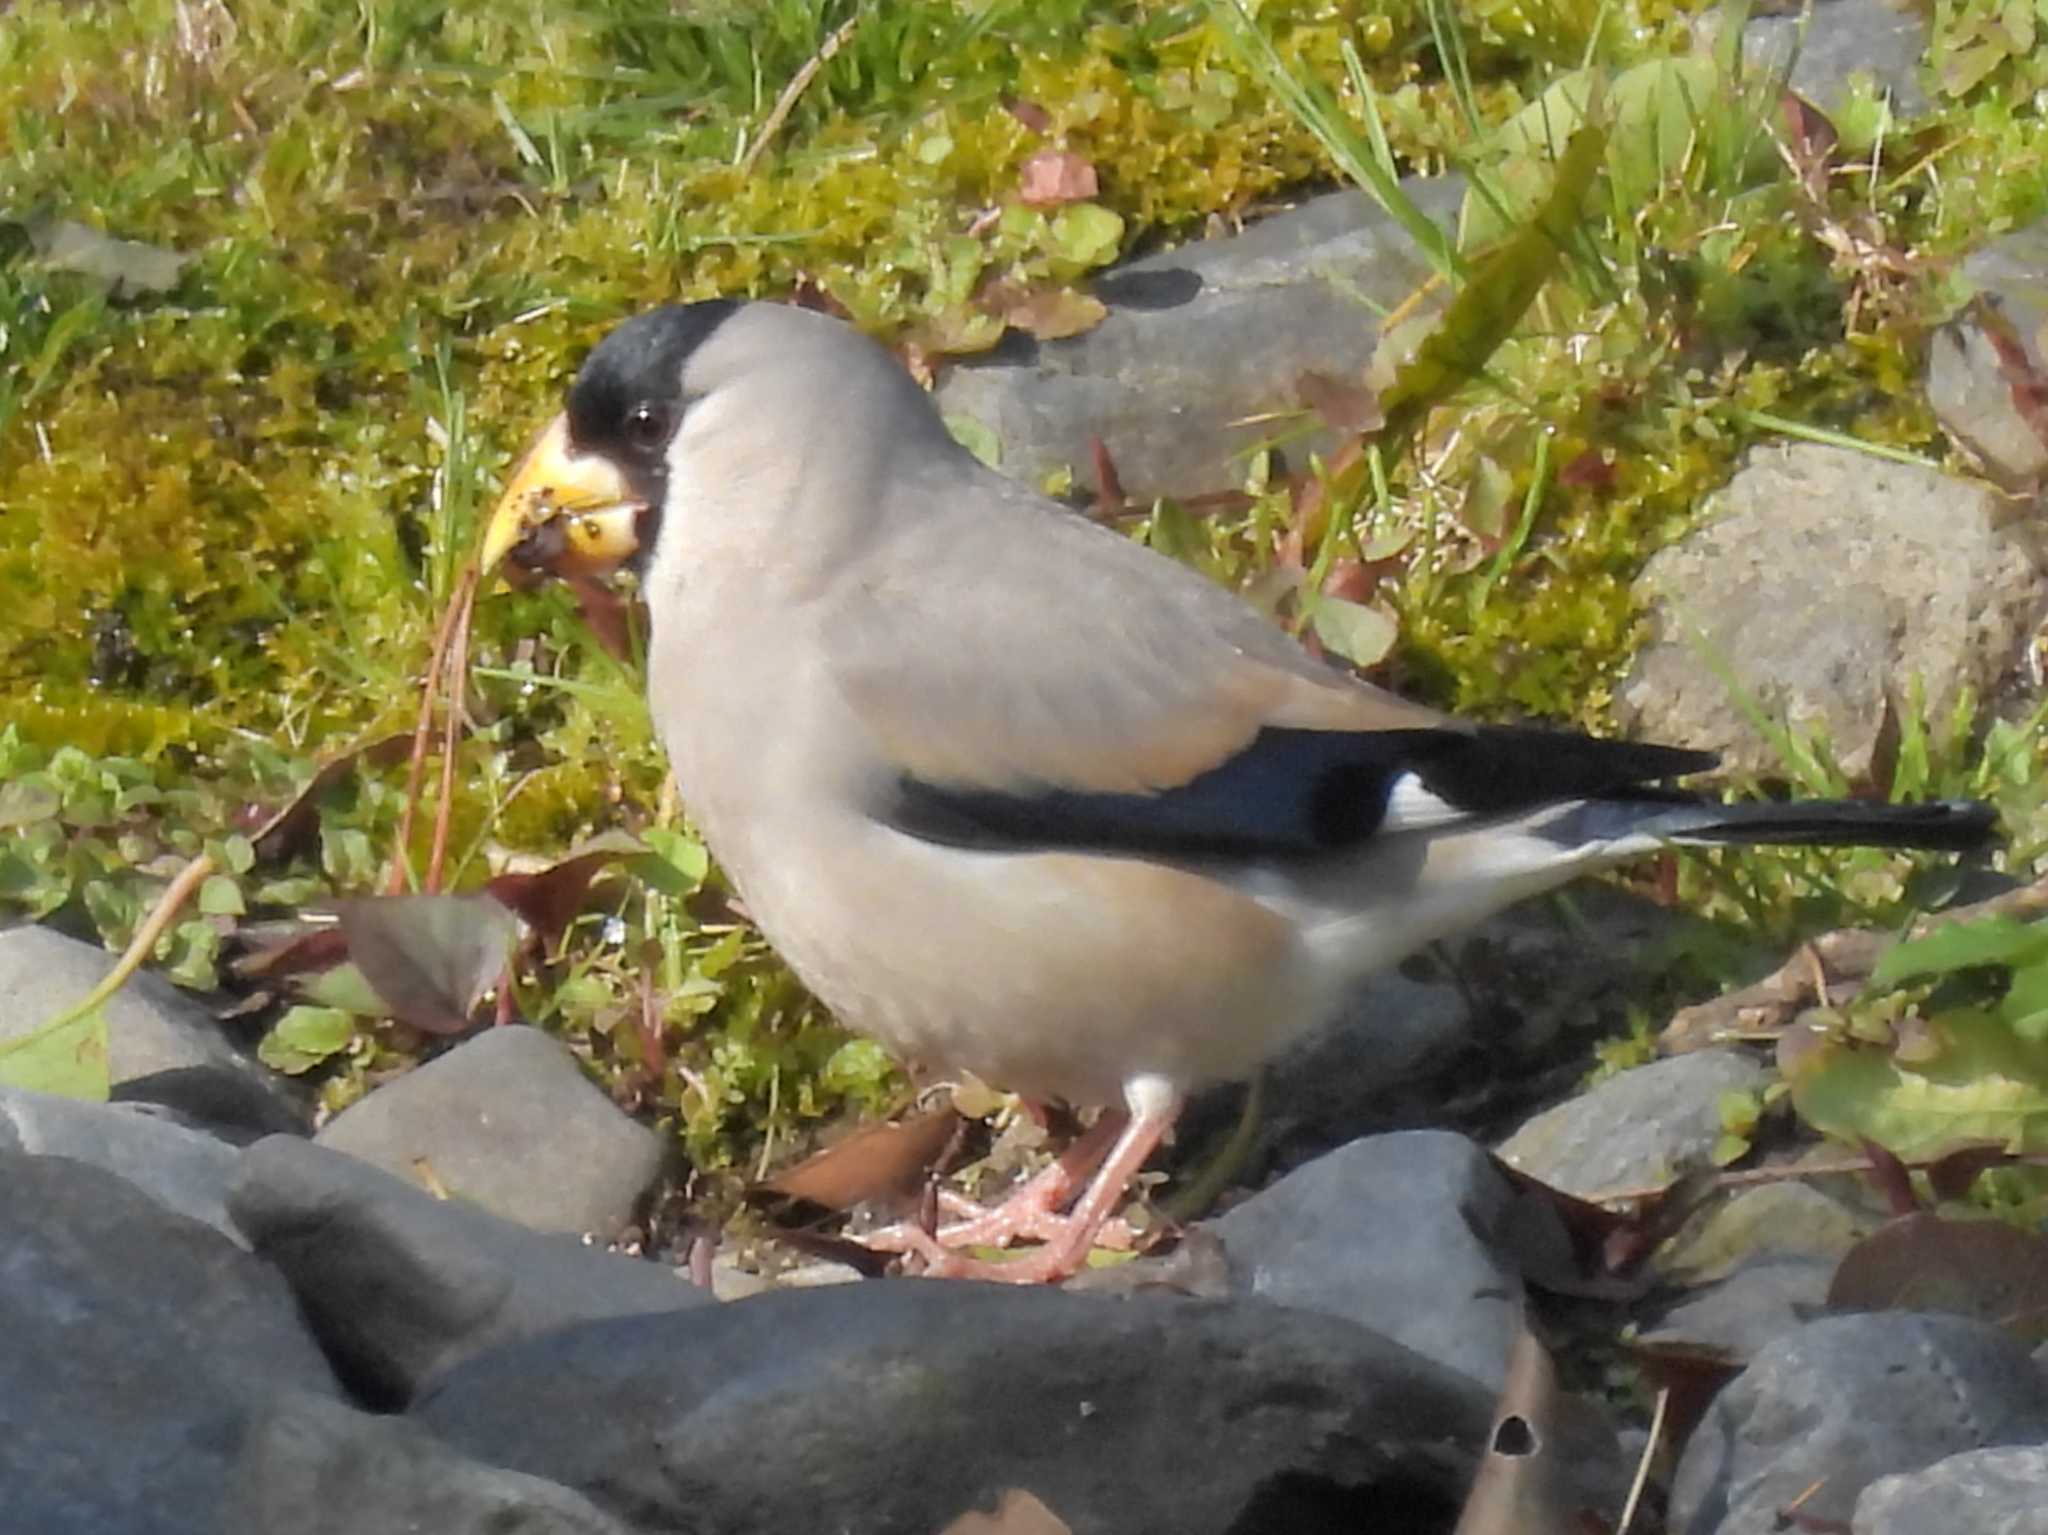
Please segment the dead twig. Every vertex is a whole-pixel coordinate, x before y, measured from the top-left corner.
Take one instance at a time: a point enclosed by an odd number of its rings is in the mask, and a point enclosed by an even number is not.
[[[1838,1160],[1720,1172],[1711,1175],[1702,1193],[1829,1176],[1868,1175],[1876,1171],[1879,1164],[1868,1155]],[[1579,1196],[1586,1203],[1604,1207],[1634,1204],[1663,1197],[1672,1185],[1666,1184],[1607,1189]],[[1984,1149],[1985,1166],[2048,1166],[2048,1153],[2006,1152]],[[1956,1154],[1952,1152],[1941,1156],[1918,1159],[1895,1159],[1907,1171],[1936,1169]]]
[[[1830,992],[1850,996],[1866,982],[1882,957],[1902,936],[1870,929],[1848,928],[1826,933],[1801,946],[1776,971],[1752,985],[1677,1012],[1659,1038],[1660,1049],[1667,1054],[1685,1053],[1741,1038],[1767,1037],[1782,1030],[1806,1007],[1825,1004]],[[2027,885],[1967,906],[1922,917],[1903,936],[1914,939],[1941,927],[2000,915],[2026,917],[2048,911],[2048,876]]]
[[[440,681],[445,700],[440,791],[428,864],[423,887],[428,894],[440,891],[452,819],[456,770],[463,725],[463,706],[466,689],[469,633],[480,572],[473,563],[465,569],[452,604],[456,615]]]
[[[441,679],[456,625],[465,620],[465,606],[459,599],[450,601],[438,625],[430,654],[413,739],[406,789],[402,804],[390,870],[387,879],[387,894],[397,895],[405,892],[407,857],[414,815],[419,801],[432,734],[433,717]]]
[[[34,1032],[39,1035],[74,1021],[107,1001],[143,966],[166,929],[216,866],[211,854],[202,853],[193,859],[170,881],[111,970],[80,1002]]]
[[[1651,1468],[1659,1448],[1671,1393],[1666,1386],[1658,1391],[1653,1410],[1653,1415],[1630,1489],[1613,1535],[1628,1535],[1648,1482]]]
[[[849,41],[867,13],[864,7],[859,9],[827,37],[816,52],[792,77],[774,104],[740,163],[742,175],[750,175],[805,91],[823,68]]]

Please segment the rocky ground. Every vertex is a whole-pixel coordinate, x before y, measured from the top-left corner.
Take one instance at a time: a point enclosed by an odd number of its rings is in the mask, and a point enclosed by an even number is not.
[[[815,1262],[769,1280],[721,1258],[704,1289],[667,1263],[606,1251],[662,1168],[659,1146],[593,1087],[561,1046],[521,1026],[488,1030],[307,1135],[290,1096],[255,1081],[192,1002],[143,984],[116,1027],[128,1073],[107,1105],[0,1091],[0,1225],[9,1235],[0,1299],[14,1345],[0,1353],[0,1449],[15,1527],[40,1531],[939,1530],[1021,1488],[1075,1531],[1448,1529],[1475,1473],[1525,1318],[1578,1364],[1574,1389],[1533,1404],[1558,1470],[1551,1506],[1616,1514],[1642,1442],[1642,1413],[1599,1378],[1600,1349],[1633,1328],[1654,1355],[1726,1361],[1733,1375],[1688,1437],[1669,1484],[1671,1530],[1768,1531],[1787,1504],[1867,1532],[2023,1528],[2048,1451],[2048,1374],[2016,1332],[1964,1316],[1895,1310],[1833,1315],[1826,1304],[1839,1262],[1886,1214],[1853,1179],[1767,1183],[1707,1201],[1647,1266],[1591,1263],[1565,1209],[1507,1167],[1577,1195],[1658,1187],[1705,1166],[1721,1133],[1723,1096],[1759,1086],[1766,1068],[1734,1050],[1699,1050],[1622,1073],[1531,1118],[1494,1154],[1462,1133],[1430,1128],[1363,1135],[1317,1155],[1183,1235],[1176,1248],[1051,1291],[859,1276]],[[102,957],[49,931],[0,933],[0,995],[32,1004]],[[1947,1523],[1960,1497],[1985,1510],[1982,1524]]]

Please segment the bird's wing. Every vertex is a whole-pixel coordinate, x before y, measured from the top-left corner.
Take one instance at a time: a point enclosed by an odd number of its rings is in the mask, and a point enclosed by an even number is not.
[[[838,592],[826,625],[833,682],[867,732],[878,759],[870,813],[930,841],[991,848],[1091,848],[1170,856],[1290,857],[1329,852],[1393,828],[1442,824],[1630,786],[1711,765],[1711,756],[1542,731],[1472,726],[1361,683],[1309,657],[1294,641],[1219,587],[1113,533],[1026,502],[991,504],[988,515],[914,523]]]

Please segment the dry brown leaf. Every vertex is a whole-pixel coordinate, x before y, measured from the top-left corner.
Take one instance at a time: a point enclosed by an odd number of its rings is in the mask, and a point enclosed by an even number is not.
[[[1515,1340],[1485,1454],[1453,1535],[1578,1535],[1580,1509],[1566,1489],[1560,1430],[1564,1400],[1552,1361],[1543,1347],[1525,1327]]]
[[[993,1514],[971,1509],[946,1526],[940,1535],[1072,1535],[1071,1528],[1034,1495],[1022,1489],[1012,1488],[1003,1493]]]
[[[1922,1204],[1912,1183],[1911,1172],[1905,1163],[1886,1148],[1866,1137],[1860,1139],[1860,1146],[1870,1165],[1869,1180],[1886,1201],[1889,1213],[1894,1216],[1908,1216],[1921,1210]]]
[[[905,1197],[917,1191],[950,1144],[962,1120],[949,1104],[916,1113],[899,1122],[867,1125],[762,1183],[761,1188],[841,1212],[868,1201]]]
[[[1360,561],[1349,557],[1341,557],[1333,561],[1322,587],[1323,594],[1359,603],[1367,602],[1376,594],[1379,583],[1378,573]]]
[[[1048,288],[1027,293],[1007,305],[1000,313],[1009,325],[1039,340],[1059,340],[1084,333],[1102,322],[1109,311],[1099,299],[1070,288]]]

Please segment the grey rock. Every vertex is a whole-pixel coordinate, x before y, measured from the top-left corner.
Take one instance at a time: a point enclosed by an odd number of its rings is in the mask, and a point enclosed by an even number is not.
[[[0,1151],[66,1157],[98,1166],[125,1179],[169,1209],[203,1223],[241,1245],[247,1245],[226,1212],[225,1193],[238,1154],[230,1144],[185,1126],[148,1105],[92,1103],[0,1086]]]
[[[1344,1321],[1249,1300],[1199,1301],[1146,1293],[1121,1299],[964,1282],[882,1281],[758,1296],[693,1311],[585,1325],[483,1356],[443,1377],[412,1410],[416,1420],[464,1453],[578,1488],[607,1510],[654,1528],[701,1529],[727,1535],[825,1529],[844,1535],[930,1535],[969,1507],[989,1507],[1005,1488],[1027,1488],[1080,1535],[1447,1528],[1490,1420],[1488,1392],[1384,1338]]]
[[[1034,485],[1055,470],[1072,465],[1079,484],[1094,486],[1090,438],[1102,438],[1127,489],[1136,495],[1190,494],[1234,487],[1243,479],[1232,459],[1274,434],[1272,426],[1235,424],[1262,411],[1297,408],[1297,379],[1307,370],[1362,382],[1380,339],[1379,311],[1395,307],[1425,281],[1431,270],[1405,234],[1360,193],[1326,195],[1225,239],[1196,242],[1130,263],[1096,281],[1095,290],[1111,310],[1099,327],[1078,337],[1039,344],[1016,338],[989,356],[949,368],[936,393],[942,412],[975,420],[1001,439],[1003,471]],[[1407,183],[1407,189],[1430,216],[1449,224],[1463,193],[1462,181],[1444,178]]]
[[[710,1268],[710,1296],[723,1302],[785,1289],[798,1289],[860,1282],[865,1276],[850,1264],[822,1258],[802,1260],[764,1272],[756,1260],[750,1261],[728,1248],[721,1248],[713,1257]]]
[[[1965,260],[1959,274],[1974,292],[1977,300],[1935,332],[1930,345],[1927,380],[1928,399],[1946,431],[1972,455],[1982,472],[2011,493],[2033,495],[2048,483],[2048,427],[2038,402],[2038,391],[2048,373],[2048,222],[2044,219],[1990,243]]]
[[[1394,971],[1372,976],[1351,994],[1338,1018],[1282,1055],[1270,1068],[1278,1098],[1292,1114],[1311,1114],[1318,1101],[1337,1093],[1351,1100],[1383,1091],[1389,1084],[1418,1078],[1451,1060],[1473,1037],[1469,1005],[1456,986],[1446,979],[1418,980]]]
[[[2048,274],[2048,219],[2041,219],[1989,242],[1967,257],[1958,273],[1976,294],[1996,297],[2013,327],[2015,338],[2024,351],[2028,362],[2038,372],[2048,372]]]
[[[1584,1065],[1557,1065],[1593,1041],[1625,1030],[1632,1009],[1657,990],[1670,954],[1697,920],[1608,886],[1588,883],[1570,892],[1568,918],[1562,898],[1520,904],[1442,946],[1447,965],[1431,955],[1370,978],[1347,998],[1336,1018],[1267,1064],[1260,1111],[1241,1181],[1259,1183],[1367,1134],[1444,1124],[1447,1098],[1498,1122],[1511,1122],[1545,1094],[1550,1074],[1573,1081]],[[1229,1084],[1201,1094],[1190,1104],[1176,1139],[1197,1158],[1232,1132],[1243,1106],[1244,1088]]]
[[[180,1122],[239,1147],[269,1134],[309,1134],[312,1120],[311,1100],[300,1085],[257,1065],[247,1072],[200,1067],[173,1068],[111,1084],[110,1100],[159,1108]]]
[[[1620,1073],[1533,1118],[1497,1149],[1504,1161],[1544,1183],[1583,1198],[1615,1189],[1662,1186],[1695,1167],[1706,1165],[1721,1134],[1720,1099],[1725,1092],[1761,1090],[1767,1076],[1764,1066],[1732,1051],[1706,1050],[1666,1059]]]
[[[1907,116],[1926,112],[1931,106],[1920,78],[1929,49],[1929,28],[1925,17],[1910,9],[1881,0],[1814,0],[1809,14],[1761,15],[1750,20],[1743,37],[1745,56],[1754,64],[1778,72],[1790,61],[1789,88],[1825,112],[1832,112],[1845,100],[1852,77],[1863,74],[1888,97],[1894,110]]]
[[[1741,1363],[1755,1357],[1784,1334],[1823,1313],[1831,1279],[1843,1255],[1873,1226],[1871,1220],[1807,1184],[1787,1181],[1744,1190],[1697,1213],[1654,1260],[1660,1279],[1683,1292],[1641,1336],[1648,1344],[1710,1350]]]
[[[1416,979],[1392,971],[1369,978],[1351,993],[1336,1019],[1293,1044],[1265,1067],[1257,1117],[1239,1178],[1254,1183],[1325,1154],[1365,1133],[1427,1124],[1441,1118],[1442,1092],[1439,1079],[1468,1059],[1474,1033],[1472,1011],[1464,994],[1447,978]],[[1236,1131],[1246,1104],[1247,1086],[1230,1082],[1197,1094],[1182,1118],[1175,1140],[1197,1162]]]
[[[2048,478],[2048,440],[2029,417],[2032,401],[2021,399],[2031,380],[2013,374],[2006,348],[2018,346],[2018,333],[1999,298],[1989,297],[1937,329],[1930,339],[1926,384],[1929,403],[1946,431],[1965,449],[1980,472],[2011,494],[2022,495],[2037,491]]]
[[[1641,1006],[1647,992],[1665,979],[1674,956],[1682,953],[1704,925],[1688,914],[1598,882],[1584,881],[1543,899],[1518,903],[1450,944],[1459,979],[1488,1011],[1511,1020],[1507,1036],[1489,1038],[1488,1048],[1516,1059],[1556,1058],[1556,1041],[1577,1031],[1584,1038],[1607,1038],[1624,1029],[1633,1008]]]
[[[1918,677],[1930,719],[1946,720],[1964,688],[1989,695],[2012,671],[2048,591],[2037,565],[2000,527],[2005,515],[1995,490],[1937,472],[1812,443],[1760,447],[1716,498],[1711,523],[1648,561],[1637,587],[1651,612],[1653,633],[1617,698],[1617,711],[1634,731],[1648,738],[1721,751],[1728,769],[1766,775],[1784,768],[1767,739],[1749,721],[1730,682],[1770,716],[1825,733],[1842,768],[1853,778],[1870,766],[1890,696],[1903,703],[1907,680]]]
[[[270,1071],[240,1053],[223,1037],[220,1025],[199,1004],[161,976],[146,970],[135,975],[106,1002],[110,1074],[117,1097],[148,1099],[187,1108],[186,1098],[204,1102],[208,1116],[270,1132],[304,1127],[310,1116]],[[75,1005],[106,977],[116,962],[114,954],[40,926],[22,925],[0,931],[0,1040],[22,1036]]]
[[[445,1201],[348,1155],[292,1138],[275,1137],[243,1151],[228,1203],[231,1213],[256,1247],[288,1279],[316,1332],[363,1396],[378,1403],[404,1403],[431,1376],[479,1352],[581,1321],[713,1304],[711,1296],[663,1267],[586,1246],[571,1236],[540,1233],[456,1201]]]
[[[1519,1322],[1524,1290],[1515,1248],[1524,1236],[1514,1227],[1548,1216],[1553,1249],[1567,1249],[1570,1241],[1547,1208],[1521,1200],[1481,1148],[1453,1132],[1418,1130],[1361,1139],[1310,1162],[1206,1226],[1223,1243],[1235,1289],[1284,1305],[1338,1316],[1370,1327],[1498,1392]]]
[[[1705,1285],[1670,1304],[1638,1334],[1644,1345],[1714,1355],[1738,1366],[1756,1358],[1786,1334],[1825,1313],[1825,1300],[1836,1265],[1809,1256],[1764,1254],[1749,1260],[1724,1278]]]
[[[1693,1213],[1657,1256],[1656,1268],[1667,1282],[1695,1287],[1725,1279],[1758,1257],[1800,1257],[1834,1265],[1878,1223],[1866,1212],[1854,1209],[1807,1183],[1789,1180],[1743,1189]]]
[[[168,1210],[118,1176],[67,1158],[0,1153],[0,1436],[0,1525],[37,1535],[216,1535],[228,1462],[249,1412],[273,1386],[332,1396],[340,1391],[280,1276],[214,1231]]]
[[[631,1219],[635,1202],[661,1169],[662,1149],[658,1137],[626,1116],[585,1076],[566,1047],[536,1029],[512,1026],[490,1029],[373,1092],[335,1117],[314,1139],[409,1180],[423,1164],[448,1191],[491,1212],[540,1230],[613,1236]]]
[[[626,1529],[579,1495],[554,1483],[468,1460],[402,1418],[373,1416],[320,1397],[284,1392],[252,1416],[230,1473],[220,1530],[301,1535],[399,1535],[399,1531],[436,1535],[629,1535]]]
[[[1923,1313],[1889,1312],[1824,1318],[1779,1339],[1718,1396],[1684,1451],[1673,1485],[1669,1526],[1675,1535],[1764,1535],[1784,1528],[1778,1514],[1797,1498],[1801,1513],[1816,1521],[1848,1521],[1864,1488],[1880,1476],[1917,1470],[1961,1451],[2048,1440],[2048,1382],[2033,1365],[2025,1345],[2003,1329],[1964,1318]]]
[[[2048,1535],[2048,1444],[1971,1451],[1951,1456],[1919,1471],[1883,1477],[1869,1485],[1857,1500],[1852,1529],[1855,1535]]]

